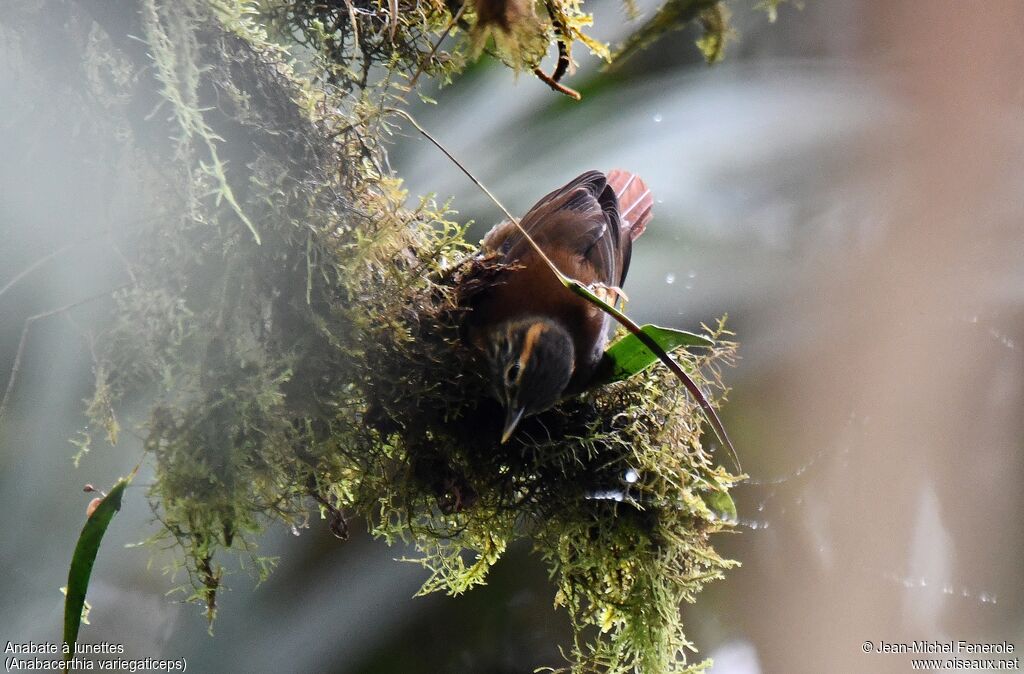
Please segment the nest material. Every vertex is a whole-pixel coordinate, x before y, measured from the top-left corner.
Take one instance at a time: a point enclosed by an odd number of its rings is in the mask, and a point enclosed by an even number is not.
[[[213,615],[229,552],[248,558],[262,575],[274,564],[254,552],[259,533],[271,522],[304,525],[315,502],[337,535],[345,533],[342,511],[366,517],[377,537],[414,542],[429,576],[422,590],[458,593],[482,582],[512,540],[528,535],[553,572],[557,604],[566,608],[575,628],[571,667],[576,671],[661,672],[687,670],[686,649],[677,606],[733,564],[714,553],[709,536],[730,526],[713,506],[737,479],[715,463],[701,444],[701,413],[670,374],[659,368],[564,401],[550,411],[525,421],[510,444],[498,444],[498,415],[459,335],[464,295],[488,273],[446,208],[426,199],[410,211],[404,191],[386,168],[384,107],[391,99],[345,93],[365,86],[365,71],[338,67],[326,79],[310,79],[270,38],[247,4],[142,1],[134,27],[89,1],[71,25],[90,25],[91,39],[81,45],[84,66],[115,54],[129,75],[90,88],[105,117],[120,119],[122,152],[147,156],[154,180],[147,219],[120,232],[134,273],[133,286],[117,294],[117,309],[97,346],[97,394],[88,409],[94,428],[116,441],[117,401],[144,395],[150,411],[141,424],[156,477],[148,496],[160,528],[155,538],[179,544],[195,598]],[[694,379],[714,395],[725,394],[719,368],[732,362],[736,347],[719,324],[717,346],[686,358]],[[403,16],[394,31],[411,46],[389,57],[408,68],[440,24],[428,12]],[[304,11],[302,34],[329,60],[332,51],[313,27],[326,4],[289,3],[290,13]],[[391,24],[377,13],[360,45],[383,39]],[[278,21],[284,5],[272,3],[262,9]],[[145,49],[125,35],[143,36]]]

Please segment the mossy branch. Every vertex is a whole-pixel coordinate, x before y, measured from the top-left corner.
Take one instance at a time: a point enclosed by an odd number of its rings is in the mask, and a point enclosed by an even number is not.
[[[107,36],[84,43],[83,63],[102,49],[126,62],[127,75],[82,105],[82,133],[95,133],[138,162],[146,211],[157,216],[126,225],[121,233],[136,244],[122,253],[134,278],[95,337],[97,391],[87,410],[100,423],[126,398],[150,401],[142,417],[118,416],[140,430],[155,477],[148,493],[161,541],[180,546],[178,564],[189,572],[190,596],[213,612],[226,565],[234,555],[265,575],[273,565],[253,552],[268,523],[304,526],[313,508],[336,535],[345,533],[345,512],[365,518],[375,536],[412,542],[428,575],[423,591],[461,592],[483,581],[513,540],[527,538],[550,567],[557,605],[565,608],[576,633],[571,655],[573,671],[644,672],[693,671],[677,607],[735,564],[716,555],[710,537],[729,527],[727,492],[739,478],[718,465],[702,444],[701,421],[727,391],[720,370],[735,358],[736,345],[721,324],[709,332],[715,344],[681,354],[692,389],[673,371],[655,368],[564,401],[551,411],[525,421],[513,442],[502,446],[486,383],[475,369],[454,367],[474,357],[459,337],[467,291],[494,270],[478,259],[446,204],[426,200],[409,210],[408,196],[384,160],[392,107],[407,92],[393,83],[417,72],[448,78],[462,63],[436,46],[443,31],[475,16],[408,0],[386,3],[266,2],[255,15],[247,2],[142,0],[113,11],[109,3],[79,0]],[[577,2],[554,0],[567,35],[579,42],[586,16]],[[73,99],[78,83],[53,84],[60,95]],[[308,49],[302,61],[284,48],[296,41]],[[573,292],[594,294],[552,268]],[[40,45],[49,38],[33,23]]]

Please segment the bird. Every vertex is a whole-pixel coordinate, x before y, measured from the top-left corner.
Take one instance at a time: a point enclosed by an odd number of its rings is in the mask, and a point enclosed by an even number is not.
[[[610,319],[605,312],[566,288],[522,232],[526,231],[546,257],[565,275],[580,282],[611,301],[624,296],[622,289],[629,268],[633,241],[643,233],[652,216],[653,198],[646,184],[636,174],[621,170],[605,172],[590,170],[540,199],[520,220],[521,230],[512,220],[497,224],[486,234],[482,242],[482,254],[497,263],[497,273],[471,299],[465,322],[466,339],[486,361],[491,394],[506,410],[500,442],[508,442],[521,419],[548,410],[561,399],[586,390],[597,372],[609,337]]]

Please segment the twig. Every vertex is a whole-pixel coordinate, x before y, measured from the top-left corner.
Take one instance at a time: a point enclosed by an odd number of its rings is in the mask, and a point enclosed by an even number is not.
[[[568,70],[571,62],[569,51],[561,25],[557,24],[559,27],[559,37],[557,41],[559,57],[551,77],[555,82],[559,82]]]
[[[536,76],[554,90],[568,96],[577,101],[581,100],[582,96],[579,92],[566,86],[561,84],[552,76],[547,75],[539,66],[533,71]]]
[[[0,422],[2,422],[9,400],[15,385],[20,368],[24,350],[31,327],[35,321],[57,315],[93,301],[107,297],[114,293],[131,285],[129,282],[103,293],[91,296],[78,301],[33,315],[26,319],[23,328],[7,385],[3,397],[0,401]]]
[[[101,237],[106,237],[112,248],[125,265],[126,271],[134,284],[135,276],[130,264],[121,250],[111,236],[112,231],[109,227],[103,231],[95,232],[68,243],[45,255],[35,261],[8,281],[0,290],[0,297],[19,282],[46,263],[74,247],[91,242]],[[124,223],[126,227],[151,222],[160,216],[149,216]]]
[[[519,222],[490,191],[457,159],[407,112],[396,108],[387,108],[386,112],[392,112],[405,118],[426,138],[451,160],[473,183],[478,186],[509,219],[524,237],[534,251],[545,263],[562,284],[571,291],[609,314],[635,336],[673,372],[691,395],[698,403],[718,438],[728,450],[738,470],[742,471],[737,453],[717,413],[698,386],[681,367],[651,336],[644,332],[638,324],[621,312],[599,298],[582,283],[562,273]]]
[[[350,24],[352,28],[353,40],[355,46],[364,57],[365,59],[365,53],[360,45],[358,24],[354,6],[350,0],[345,0],[347,7],[349,16]],[[340,22],[340,13],[339,15],[339,24]],[[392,35],[392,42],[393,40],[393,33]]]
[[[393,44],[398,24],[398,0],[388,0],[389,8],[389,39]]]
[[[545,7],[556,33],[556,39],[559,57],[555,69],[550,77],[554,82],[558,83],[567,71],[571,63],[569,52],[569,48],[567,31],[563,22],[558,16],[555,8],[551,0],[545,0]]]
[[[81,241],[75,241],[64,245],[38,259],[16,275],[0,289],[0,297],[2,295],[21,280],[46,263],[71,248],[83,242]]]
[[[116,242],[110,237],[108,231],[108,241],[110,245],[123,264],[132,284],[137,283],[137,279],[130,262]]]
[[[577,91],[559,83],[571,64],[568,45],[566,41],[566,31],[562,23],[558,18],[550,0],[544,3],[557,35],[556,41],[558,50],[558,59],[554,70],[549,77],[539,66],[533,71],[536,76],[556,91],[564,94],[578,101],[581,100],[581,94]]]
[[[467,6],[468,2],[463,2],[459,10],[453,17],[439,38],[435,43],[425,59],[420,61],[417,71],[412,78],[408,86],[411,91],[414,88],[418,79],[425,69],[425,65],[430,63],[442,43],[461,17]]]

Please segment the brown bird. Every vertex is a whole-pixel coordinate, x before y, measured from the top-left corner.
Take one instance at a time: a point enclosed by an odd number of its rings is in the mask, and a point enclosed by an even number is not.
[[[489,365],[493,395],[507,409],[501,442],[507,441],[522,418],[548,410],[563,396],[587,389],[601,360],[609,332],[610,316],[564,287],[513,222],[497,224],[484,238],[483,249],[503,266],[491,283],[472,298],[466,324],[468,340],[481,351]],[[521,220],[521,226],[562,273],[583,283],[610,298],[620,294],[628,271],[633,241],[642,234],[651,216],[653,199],[648,188],[635,174],[615,169],[607,174],[591,170],[542,198]]]

